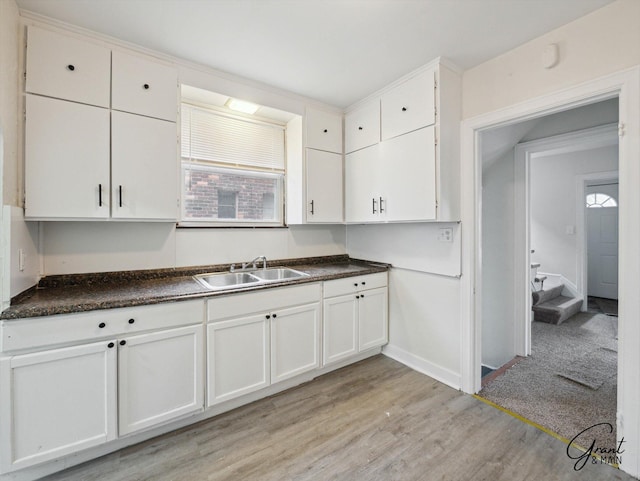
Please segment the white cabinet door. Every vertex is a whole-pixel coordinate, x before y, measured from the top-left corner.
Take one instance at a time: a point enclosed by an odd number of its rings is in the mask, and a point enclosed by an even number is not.
[[[358,333],[359,341],[358,343],[359,351],[363,351],[372,348],[381,346],[387,343],[388,339],[388,310],[387,306],[388,290],[385,286],[384,288],[373,289],[362,291],[358,303]]]
[[[158,118],[175,122],[177,117],[178,104],[177,83],[177,70],[172,67],[119,51],[113,51],[112,58],[112,109]]]
[[[48,218],[71,219],[103,219],[109,217],[109,111],[102,108],[31,95],[26,95],[25,157],[25,195],[26,203],[25,216],[31,219]]]
[[[112,218],[119,219],[155,220],[175,221],[177,213],[177,174],[178,170],[177,149],[177,132],[175,123],[114,111],[112,117]]]
[[[38,94],[108,108],[110,101],[111,52],[108,48],[69,36],[60,34],[33,26],[29,26],[26,59],[26,92]]]
[[[386,221],[403,221],[436,220],[436,169],[434,127],[430,126],[392,139],[380,144],[381,155],[383,165],[382,169],[384,182],[382,211]]]
[[[383,141],[418,129],[435,123],[435,71],[430,69],[406,81],[383,95],[381,99],[381,135]]]
[[[53,459],[110,441],[116,437],[116,356],[115,341],[104,341],[91,344],[5,358],[0,361],[0,445],[2,472],[11,471]]]
[[[379,202],[382,167],[380,156],[380,143],[345,155],[345,213],[346,221],[351,223],[362,222],[372,222],[380,220]]]
[[[269,386],[270,382],[269,368],[270,362],[269,321],[264,314],[224,321],[210,323],[207,327],[207,405],[210,406],[260,389]]]
[[[345,115],[345,153],[349,153],[375,144],[380,141],[380,101],[377,97],[374,101],[370,102],[356,110]]]
[[[323,306],[323,366],[350,357],[358,352],[358,340],[357,336],[358,322],[358,300],[355,293],[342,296],[325,299]]]
[[[314,369],[318,368],[320,364],[319,343],[320,303],[306,305],[275,311],[271,315],[271,384],[276,383]]]
[[[195,325],[134,336],[119,340],[118,345],[119,360],[118,369],[119,415],[119,436],[126,435],[168,421],[186,414],[202,410],[204,398],[203,379],[203,325]]]
[[[343,170],[342,155],[313,149],[306,149],[306,193],[307,209],[306,220],[310,223],[327,223],[343,221]]]
[[[306,138],[305,147],[310,148],[337,153],[342,153],[342,116],[314,109],[307,109],[305,117],[305,136]]]

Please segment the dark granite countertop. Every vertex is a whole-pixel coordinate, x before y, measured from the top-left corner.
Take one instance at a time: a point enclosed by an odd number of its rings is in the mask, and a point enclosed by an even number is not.
[[[389,265],[352,259],[345,255],[269,261],[268,267],[284,266],[291,267],[310,275],[304,278],[224,290],[212,291],[207,289],[193,279],[193,275],[209,272],[223,272],[229,270],[230,265],[219,265],[157,270],[51,276],[41,279],[38,285],[15,298],[9,308],[1,313],[0,319],[7,320],[82,312],[94,310],[127,307],[248,292],[276,287],[328,280],[386,271]]]

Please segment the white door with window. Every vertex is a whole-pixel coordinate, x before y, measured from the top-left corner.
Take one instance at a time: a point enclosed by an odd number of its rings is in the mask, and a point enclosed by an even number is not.
[[[596,297],[611,299],[618,299],[618,182],[598,182],[598,185],[587,186],[586,191],[587,256],[588,270],[588,295]]]

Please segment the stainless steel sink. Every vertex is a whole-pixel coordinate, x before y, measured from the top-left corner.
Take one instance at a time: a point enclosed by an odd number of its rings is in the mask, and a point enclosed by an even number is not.
[[[278,267],[277,268],[259,269],[248,272],[235,272],[207,273],[194,276],[192,277],[207,289],[214,290],[231,289],[246,286],[256,285],[285,280],[291,280],[308,276],[308,274],[288,268]]]
[[[288,280],[300,278],[309,276],[307,274],[293,269],[280,267],[276,268],[261,269],[251,272],[255,276],[266,281],[273,281]]]
[[[212,290],[227,289],[256,284],[257,284],[263,281],[250,273],[242,272],[240,273],[207,273],[194,276],[194,279],[200,283],[205,287]]]

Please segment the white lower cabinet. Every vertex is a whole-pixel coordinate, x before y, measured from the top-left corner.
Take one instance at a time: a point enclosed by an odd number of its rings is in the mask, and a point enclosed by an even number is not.
[[[330,298],[324,300],[323,338],[323,363],[324,365],[350,357],[358,352],[358,342],[357,335],[358,303],[353,294]]]
[[[271,315],[270,325],[271,331],[271,382],[276,383],[314,369],[320,366],[319,344],[320,304],[316,303],[285,309],[278,310]]]
[[[216,323],[212,323],[207,326],[208,366],[207,377],[208,399],[208,406],[258,390],[270,384],[269,369],[269,323],[265,316],[261,314]]]
[[[12,471],[53,459],[107,442],[116,438],[116,379],[117,351],[114,339],[89,344],[9,357],[0,360],[0,374],[2,382],[0,389],[1,460],[2,472]]]
[[[75,314],[6,321],[1,322],[3,352],[0,356],[0,473],[7,473],[65,456],[204,409],[203,301],[181,302]]]
[[[206,407],[210,407],[316,370],[324,365],[342,361],[387,343],[387,273],[377,273],[335,280],[259,290],[247,293],[212,297],[207,302],[207,324],[202,323],[203,300],[196,300],[0,322],[0,474],[10,473],[54,460],[127,436],[139,434],[133,441],[144,438],[142,431],[203,411],[205,406],[205,380],[207,389]]]
[[[388,342],[388,302],[387,273],[380,273],[370,275],[325,282],[323,308],[323,365],[328,365],[348,358],[358,353],[384,345]]]
[[[202,410],[204,397],[203,380],[203,325],[191,326],[138,335],[118,340],[118,351],[119,435],[124,435],[144,429],[186,414]]]
[[[261,389],[276,383],[320,367],[320,310],[321,288],[319,283],[305,285],[270,289],[251,293],[215,298],[208,301],[207,349],[207,405],[211,406]]]

